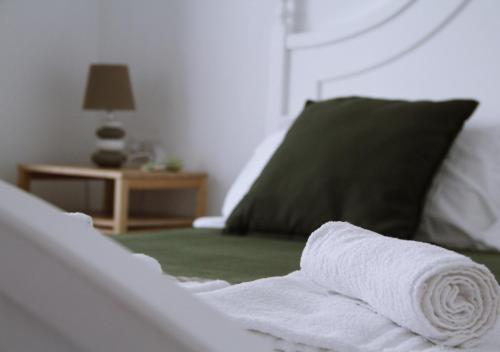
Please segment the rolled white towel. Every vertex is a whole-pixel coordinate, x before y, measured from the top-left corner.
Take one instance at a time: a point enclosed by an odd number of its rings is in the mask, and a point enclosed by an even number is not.
[[[311,280],[324,287],[341,294],[362,300],[370,305],[374,310],[398,324],[441,345],[455,347],[470,347],[476,345],[479,339],[495,325],[499,304],[499,287],[494,277],[486,267],[476,263],[463,255],[429,244],[386,237],[344,222],[330,222],[323,225],[310,236],[301,258],[301,269]]]

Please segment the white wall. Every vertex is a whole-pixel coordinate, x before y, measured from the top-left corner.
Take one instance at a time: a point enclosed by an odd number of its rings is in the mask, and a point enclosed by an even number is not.
[[[225,193],[255,146],[264,137],[271,23],[275,20],[274,1],[264,0],[184,0],[174,2],[175,23],[173,37],[170,89],[168,100],[169,105],[165,133],[170,148],[185,160],[188,167],[208,171],[210,175],[209,190],[209,213],[220,214],[220,208]]]
[[[41,1],[19,0],[2,0],[0,5],[0,177],[14,183],[16,175],[16,165],[21,162],[81,162],[87,159],[92,143],[91,137],[95,120],[84,118],[81,112],[81,105],[85,78],[88,63],[96,59],[97,52],[99,0],[47,0]],[[64,192],[55,192],[54,196],[69,207],[73,206],[74,197],[64,197]],[[70,186],[71,192],[82,191]]]
[[[99,59],[103,62],[125,63],[129,65],[131,77],[136,103],[136,112],[118,112],[119,118],[125,122],[128,132],[128,139],[149,140],[163,142],[164,138],[164,129],[168,106],[167,99],[169,95],[170,65],[171,58],[170,51],[170,38],[172,30],[172,19],[171,2],[162,0],[148,0],[144,1],[128,0],[102,0],[101,17],[101,25],[99,43]]]
[[[209,175],[209,214],[219,214],[224,194],[254,147],[263,136],[264,130],[270,28],[275,15],[272,2],[268,0],[178,0],[174,1],[152,0],[141,1],[127,0],[104,0],[100,50],[100,56],[103,61],[124,62],[130,65],[137,106],[137,111],[132,114],[119,114],[126,122],[130,136],[140,139],[161,141],[170,155],[176,155],[184,160],[186,169],[207,171]]]

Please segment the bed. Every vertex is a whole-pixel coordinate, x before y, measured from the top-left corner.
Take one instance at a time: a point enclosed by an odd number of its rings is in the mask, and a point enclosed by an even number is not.
[[[282,276],[299,269],[300,256],[305,244],[303,240],[282,239],[278,234],[274,236],[254,234],[244,237],[225,234],[216,229],[173,229],[146,233],[139,233],[114,237],[114,239],[132,251],[149,255],[157,259],[161,264],[165,272],[178,277],[212,279],[221,279],[234,283],[244,282],[272,276]],[[488,267],[500,283],[500,256],[499,252],[487,251],[459,250],[459,252]]]
[[[258,161],[250,165],[229,191],[220,216],[196,220],[194,229],[177,229],[104,238],[95,231],[70,223],[38,200],[29,199],[0,184],[8,200],[0,203],[0,224],[8,235],[2,250],[1,296],[32,312],[29,322],[48,321],[58,342],[76,341],[92,351],[96,340],[104,350],[122,350],[154,344],[152,351],[179,344],[187,351],[269,350],[270,346],[279,351],[447,351],[489,331],[490,345],[478,351],[498,351],[500,323],[495,325],[500,274],[500,254],[488,250],[498,245],[497,201],[498,170],[486,167],[479,177],[467,177],[463,187],[443,189],[442,182],[432,185],[429,195],[432,206],[423,210],[424,225],[451,236],[421,238],[443,246],[456,244],[465,255],[488,267],[495,278],[484,268],[455,253],[413,241],[401,241],[356,229],[364,239],[378,245],[394,240],[401,249],[388,272],[369,248],[359,252],[363,265],[339,265],[327,254],[328,264],[309,271],[310,277],[302,276],[315,258],[314,245],[304,248],[307,232],[295,239],[276,233],[233,233],[223,230],[232,212],[251,188],[278,147],[306,100],[322,101],[332,97],[359,95],[411,100],[473,97],[482,102],[464,131],[475,131],[463,135],[443,164],[443,172],[438,178],[457,181],[454,171],[459,166],[459,175],[476,175],[480,165],[495,166],[497,129],[491,126],[500,113],[497,95],[500,78],[498,40],[497,1],[380,1],[367,10],[319,30],[308,28],[303,17],[310,2],[283,0],[278,3],[278,17],[273,36],[267,129],[270,139],[256,152]],[[464,303],[458,291],[463,288],[474,297],[472,310],[480,316],[471,325],[481,322],[479,330],[456,333],[455,320],[451,329],[438,318],[438,329],[427,322],[422,330],[406,320],[417,312],[417,320],[427,315],[419,311],[424,300],[426,312],[434,319],[441,308]],[[196,299],[165,278],[133,262],[131,254],[116,242],[135,252],[147,254],[157,259],[166,273],[184,279],[223,279],[237,285],[202,293]],[[451,271],[441,275],[433,266],[423,267],[403,250],[441,254],[459,267],[447,267],[450,261],[434,262]],[[363,288],[361,298],[330,287],[321,270],[331,268],[353,292],[352,282]],[[332,241],[331,251],[337,250],[342,237],[322,235],[331,227],[344,229],[353,225],[326,223],[314,234],[314,240]],[[247,330],[256,331],[271,344],[257,347],[224,314],[234,318]],[[428,279],[411,286],[412,273],[420,269]],[[371,303],[371,294],[380,295],[388,310]],[[407,271],[394,280],[392,275],[400,265]],[[1,336],[9,338],[16,329],[8,326]],[[467,152],[480,149],[480,162]],[[404,292],[403,299],[391,299],[400,288]],[[27,221],[23,217],[27,210],[37,215]],[[26,261],[16,253],[21,249],[29,254]],[[75,237],[65,236],[64,232],[74,227]],[[21,319],[15,321],[17,327],[30,325]],[[34,278],[26,283],[18,279],[29,275]],[[27,347],[27,341],[20,338],[15,342]],[[317,274],[320,285],[309,282]],[[430,289],[432,297],[419,300]],[[370,271],[366,262],[381,270]],[[464,196],[477,200],[473,202],[462,201]],[[374,280],[378,274],[389,280]],[[450,289],[446,284],[450,281],[457,284]],[[485,54],[484,47],[495,49]],[[16,271],[5,269],[14,264]],[[63,271],[59,277],[50,273]],[[410,303],[417,300],[417,309]]]
[[[165,231],[118,237],[114,239],[131,250],[150,255],[158,259],[168,274],[199,279],[220,279],[243,284],[206,294],[206,299],[219,309],[244,324],[244,328],[269,334],[275,349],[282,351],[322,350],[403,351],[438,351],[447,350],[428,342],[444,343],[428,335],[408,335],[399,328],[406,323],[393,319],[400,326],[362,323],[375,317],[357,311],[356,304],[347,306],[338,317],[324,313],[331,310],[330,301],[322,300],[329,292],[310,290],[302,284],[308,280],[297,279],[295,270],[304,271],[303,261],[306,232],[295,231],[303,240],[289,239],[281,233],[248,233],[232,232],[231,218],[244,200],[261,185],[262,174],[269,177],[269,164],[280,150],[306,109],[308,100],[319,102],[335,97],[363,96],[410,100],[442,100],[471,97],[481,102],[447,156],[429,189],[415,239],[454,249],[477,262],[486,265],[499,281],[500,277],[499,207],[498,188],[500,171],[494,164],[499,151],[497,121],[500,111],[496,94],[500,78],[498,37],[498,23],[492,14],[498,11],[498,4],[491,1],[379,1],[365,11],[354,12],[326,26],[313,27],[306,17],[319,2],[279,1],[278,15],[271,46],[269,102],[266,124],[267,137],[256,149],[228,193],[219,216],[196,220],[194,229]],[[498,351],[498,328],[479,351]],[[392,292],[376,285],[383,293],[382,300]],[[365,275],[359,284],[362,288],[371,277]],[[496,308],[481,309],[495,316]],[[358,325],[349,325],[359,312]],[[271,209],[280,209],[280,203],[274,203]],[[447,340],[448,347],[460,345]],[[337,272],[344,271],[345,267],[336,267]],[[309,279],[318,274],[313,271]],[[337,327],[330,331],[326,327]]]
[[[266,277],[285,275],[298,269],[300,256],[305,243],[300,240],[291,240],[255,235],[242,237],[223,234],[218,229],[175,229],[148,233],[144,233],[119,236],[114,239],[132,251],[149,255],[157,259],[168,274],[180,277],[212,279],[221,279],[234,283],[244,282]]]

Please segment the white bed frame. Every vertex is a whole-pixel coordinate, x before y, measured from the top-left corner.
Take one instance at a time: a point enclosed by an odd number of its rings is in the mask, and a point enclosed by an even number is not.
[[[251,352],[272,350],[269,346],[251,336],[236,325],[169,279],[135,259],[130,253],[83,222],[67,216],[59,210],[27,193],[0,181],[0,351],[49,351],[96,352],[100,351],[217,352],[234,351]]]
[[[477,98],[481,104],[470,124],[494,123],[500,116],[500,24],[497,18],[500,8],[499,2],[494,0],[394,0],[376,1],[377,6],[372,6],[369,12],[360,11],[360,16],[338,21],[319,31],[296,31],[297,25],[304,13],[297,9],[307,9],[305,0],[280,0],[278,8],[278,14],[271,46],[270,87],[267,126],[268,132],[291,122],[301,110],[306,99],[323,99],[336,96],[357,95],[411,99],[443,99],[461,97]]]

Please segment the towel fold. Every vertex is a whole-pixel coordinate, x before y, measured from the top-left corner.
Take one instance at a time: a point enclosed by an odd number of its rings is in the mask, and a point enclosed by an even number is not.
[[[446,346],[470,347],[476,345],[479,338],[495,325],[499,304],[499,287],[494,277],[486,267],[476,263],[463,255],[429,244],[386,237],[343,222],[330,222],[323,225],[310,236],[301,258],[301,270],[311,280],[321,286],[340,294],[366,302],[372,309],[396,323],[436,343]]]
[[[183,287],[192,293],[197,293],[212,292],[224,288],[231,286],[227,281],[221,280],[209,280],[207,281],[187,281],[178,283]]]

